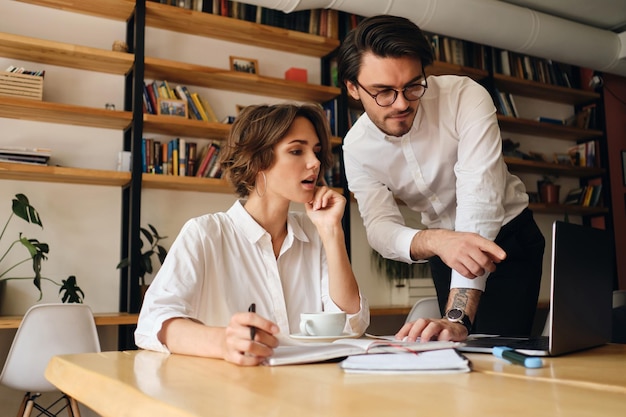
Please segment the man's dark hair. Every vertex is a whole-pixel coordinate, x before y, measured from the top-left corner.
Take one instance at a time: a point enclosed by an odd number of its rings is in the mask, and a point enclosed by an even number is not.
[[[360,71],[362,55],[367,52],[372,52],[375,56],[397,58],[408,56],[419,59],[424,67],[432,64],[434,58],[431,44],[418,26],[406,18],[389,15],[378,15],[364,19],[357,27],[350,31],[340,46],[338,54],[338,76],[342,83],[348,81],[355,82]]]

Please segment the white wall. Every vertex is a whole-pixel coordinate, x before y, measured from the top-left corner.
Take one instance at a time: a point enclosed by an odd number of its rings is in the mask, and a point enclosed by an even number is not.
[[[16,193],[25,193],[41,215],[44,226],[43,231],[16,218],[12,221],[0,246],[0,251],[5,250],[6,241],[21,233],[50,244],[50,255],[43,267],[44,275],[59,280],[75,274],[85,294],[85,302],[96,312],[117,311],[119,289],[117,265],[119,258],[121,206],[121,188],[2,180],[0,190],[0,228],[11,213],[11,200]],[[51,148],[53,152],[52,163],[66,166],[114,170],[118,152],[122,149],[122,131],[7,119],[0,119],[0,145]],[[227,69],[230,55],[258,58],[261,75],[282,77],[286,69],[293,66],[308,68],[310,83],[318,83],[320,78],[318,59],[153,29],[147,30],[147,55],[179,60]],[[125,39],[124,23],[4,0],[0,5],[0,31],[59,41],[109,49],[114,41]],[[123,94],[123,77],[20,61],[0,57],[0,70],[12,65],[35,69],[45,69],[44,100],[103,108],[106,103],[113,103],[122,110]],[[143,193],[142,210],[142,224],[154,224],[161,234],[169,236],[164,245],[169,246],[185,221],[193,216],[227,209],[235,199],[232,195],[148,190]],[[352,247],[353,265],[363,292],[374,306],[390,303],[390,285],[370,268],[369,248],[355,203],[351,207]],[[193,87],[207,98],[220,118],[235,114],[235,105],[280,102],[276,99]],[[8,283],[0,308],[0,314],[23,314],[28,307],[38,302],[36,292],[30,281]],[[2,388],[0,392],[0,415],[9,415],[17,410],[22,394]],[[524,104],[520,99],[520,112],[540,111],[544,115],[563,118],[569,110],[556,106],[543,113],[543,103]],[[116,349],[116,332],[112,329],[100,329],[103,350]],[[4,362],[14,331],[0,331],[0,363]],[[56,302],[58,288],[44,283],[44,297],[40,302]],[[549,240],[549,225],[554,217],[539,215],[538,219]],[[25,257],[16,250],[0,266],[11,265]],[[409,224],[419,223],[419,216],[406,212]],[[530,138],[537,143],[530,149],[543,150],[545,142]],[[18,272],[29,275],[31,266],[23,265]],[[172,139],[164,136],[153,135],[155,139]],[[548,297],[544,284],[542,299]],[[559,152],[564,149],[565,144],[559,144]]]

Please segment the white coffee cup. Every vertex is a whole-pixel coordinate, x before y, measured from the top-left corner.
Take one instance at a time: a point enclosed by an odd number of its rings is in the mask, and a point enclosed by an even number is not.
[[[346,312],[320,312],[318,313],[301,313],[300,330],[303,335],[316,336],[339,336],[343,334],[346,322]]]

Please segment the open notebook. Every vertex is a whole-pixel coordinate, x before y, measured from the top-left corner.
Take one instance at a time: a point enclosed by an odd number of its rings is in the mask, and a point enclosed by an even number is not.
[[[458,347],[462,343],[446,341],[435,341],[424,343],[415,342],[397,341],[390,339],[364,337],[356,339],[340,339],[332,342],[318,343],[296,343],[292,341],[280,340],[280,345],[274,350],[274,354],[266,360],[265,364],[272,366],[311,363],[332,360],[340,360],[353,355],[357,355],[385,353],[410,353]]]
[[[614,250],[607,231],[559,221],[554,221],[552,232],[551,293],[550,311],[548,315],[549,335],[528,339],[523,338],[485,337],[469,340],[459,350],[467,352],[480,352],[491,353],[494,346],[507,346],[527,354],[537,356],[556,356],[605,344],[610,340],[611,330],[612,293],[614,274]]]

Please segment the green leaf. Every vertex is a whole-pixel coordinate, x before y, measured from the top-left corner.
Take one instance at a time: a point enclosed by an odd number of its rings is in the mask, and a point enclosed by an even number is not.
[[[141,229],[140,227],[141,232],[151,245],[154,241],[152,234],[146,229],[142,227]]]
[[[159,245],[157,245],[158,255],[159,261],[162,265],[167,255],[167,252],[165,248]]]
[[[62,298],[62,303],[82,303],[84,298],[84,294],[82,290],[78,287],[76,277],[73,275],[69,276],[67,280],[62,280],[62,285],[59,290],[59,294],[63,293]]]
[[[36,224],[43,228],[43,226],[39,214],[35,208],[29,204],[28,198],[23,194],[16,194],[16,198],[12,200],[12,210],[15,215],[30,223]]]

